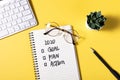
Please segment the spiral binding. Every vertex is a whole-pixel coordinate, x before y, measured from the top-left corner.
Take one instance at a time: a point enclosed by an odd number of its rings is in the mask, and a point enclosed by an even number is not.
[[[31,45],[33,56],[33,63],[34,67],[35,77],[36,80],[40,80],[40,76],[39,71],[38,63],[37,59],[38,61],[37,56],[35,47],[34,36],[32,31],[31,33],[29,33]]]

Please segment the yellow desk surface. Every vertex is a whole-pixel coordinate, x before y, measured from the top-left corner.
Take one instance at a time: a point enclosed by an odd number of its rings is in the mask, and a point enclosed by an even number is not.
[[[30,0],[33,6],[33,8],[39,23],[38,25],[32,28],[19,33],[4,39],[0,40],[0,80],[35,80],[34,73],[34,72],[31,49],[30,44],[29,37],[28,33],[33,30],[45,28],[45,24],[48,22],[55,21],[61,25],[71,24],[76,31],[78,31],[81,36],[80,43],[76,46],[77,48],[77,52],[80,64],[80,68],[81,72],[82,80],[116,80],[115,78],[108,70],[97,58],[92,52],[89,47],[91,47],[95,48],[106,61],[115,69],[120,73],[120,63],[119,65],[120,57],[120,10],[119,5],[120,7],[120,1],[118,0]],[[101,11],[104,16],[108,18],[103,29],[99,31],[95,31],[87,29],[85,25],[86,17],[86,15],[94,11]]]

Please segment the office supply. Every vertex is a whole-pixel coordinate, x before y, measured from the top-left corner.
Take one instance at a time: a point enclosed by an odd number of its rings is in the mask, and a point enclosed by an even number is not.
[[[95,49],[91,48],[93,51],[93,52],[97,57],[108,69],[117,79],[118,80],[120,80],[120,74],[109,65],[99,54]]]
[[[31,7],[29,3],[29,0],[10,0],[6,1],[8,0],[2,0],[4,1],[0,1],[0,5],[1,3],[0,8],[0,39],[4,38],[11,35],[27,29],[36,25],[37,23],[37,22],[34,15]]]
[[[47,33],[46,34],[46,29],[42,29],[40,30],[35,30],[31,32],[30,33],[30,38],[32,46],[32,50],[33,54],[34,63],[36,78],[38,80],[80,80],[81,78],[79,71],[79,69],[77,59],[75,48],[74,44],[72,44],[66,41],[65,36],[68,37],[66,36],[70,37],[69,40],[72,41],[71,35],[70,34],[60,30],[60,32],[61,34],[56,35],[58,36],[52,36]],[[62,26],[59,28],[70,31],[72,30],[70,25],[66,25],[68,26]],[[53,32],[51,33],[58,31],[58,29],[52,28],[50,29],[53,30],[49,32]]]

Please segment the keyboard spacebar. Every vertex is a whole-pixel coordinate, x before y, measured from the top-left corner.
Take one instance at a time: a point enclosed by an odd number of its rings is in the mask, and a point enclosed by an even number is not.
[[[1,31],[0,32],[0,38],[4,36],[8,35],[8,31],[7,30],[3,30]]]

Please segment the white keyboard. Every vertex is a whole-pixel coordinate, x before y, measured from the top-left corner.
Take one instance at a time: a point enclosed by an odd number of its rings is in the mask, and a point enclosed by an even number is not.
[[[36,25],[37,25],[37,22],[34,15],[30,5],[29,2],[29,0],[11,0],[11,1],[1,6],[0,4],[0,39],[4,38],[11,35],[27,29]]]

